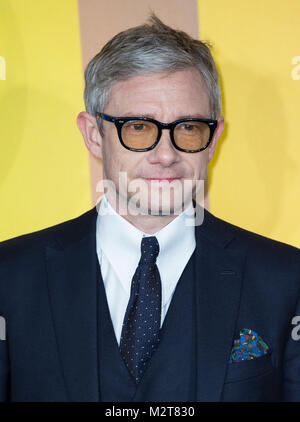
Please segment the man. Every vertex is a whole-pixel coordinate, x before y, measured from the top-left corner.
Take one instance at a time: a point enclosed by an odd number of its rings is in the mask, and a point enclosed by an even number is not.
[[[103,184],[107,188],[98,206],[78,218],[41,231],[3,242],[0,251],[0,313],[6,322],[6,340],[0,341],[0,391],[2,400],[23,401],[179,401],[298,401],[300,397],[300,346],[297,325],[299,315],[300,257],[298,249],[249,232],[218,219],[196,203],[202,181],[206,179],[207,166],[213,155],[225,122],[220,113],[220,93],[216,68],[208,47],[203,43],[165,25],[153,15],[149,24],[127,30],[115,36],[88,65],[85,74],[86,86],[85,93],[86,111],[79,114],[77,122],[87,147],[92,154],[103,161]]]

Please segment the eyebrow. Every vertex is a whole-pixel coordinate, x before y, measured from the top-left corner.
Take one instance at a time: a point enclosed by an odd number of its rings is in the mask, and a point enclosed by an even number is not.
[[[124,113],[123,116],[117,116],[120,117],[124,118],[127,117],[131,117],[150,118],[156,120],[158,120],[157,117],[150,113],[137,113],[127,112],[129,113]],[[206,119],[210,119],[211,117],[209,116],[197,113],[193,114],[187,114],[178,116],[177,118],[172,121],[175,121],[187,118],[197,118],[202,119],[202,118]]]
[[[197,113],[195,114],[187,114],[180,116],[175,120],[178,120],[188,118],[197,118],[202,119],[206,118],[204,119],[209,119],[212,117],[202,114]]]
[[[150,118],[155,119],[155,116],[153,114],[149,113],[150,114],[140,113],[135,113],[130,112],[126,113],[121,113],[124,115],[119,117],[146,117]]]

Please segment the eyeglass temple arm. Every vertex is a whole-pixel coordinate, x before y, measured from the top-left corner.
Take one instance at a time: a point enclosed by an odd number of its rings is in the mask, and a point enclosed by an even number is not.
[[[113,117],[103,113],[99,112],[97,112],[96,115],[107,121],[114,122],[115,122],[115,118],[113,118]]]

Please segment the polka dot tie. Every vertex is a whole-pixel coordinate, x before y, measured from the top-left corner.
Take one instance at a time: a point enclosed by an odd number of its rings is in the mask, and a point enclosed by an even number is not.
[[[132,280],[130,297],[125,314],[122,330],[120,344],[120,351],[123,359],[129,371],[138,384],[144,372],[151,357],[157,348],[159,341],[159,335],[161,316],[161,281],[156,261],[159,251],[159,244],[155,236],[150,236],[142,238],[141,247],[141,257],[139,263]]]

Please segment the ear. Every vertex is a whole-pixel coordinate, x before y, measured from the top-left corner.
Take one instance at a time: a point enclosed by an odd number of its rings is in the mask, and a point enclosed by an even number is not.
[[[217,127],[216,129],[212,140],[211,143],[208,148],[209,152],[208,150],[209,161],[211,160],[214,154],[217,144],[217,142],[222,133],[224,129],[224,118],[225,117],[221,116],[217,119],[218,123]]]
[[[99,132],[97,122],[95,117],[90,114],[86,112],[80,112],[77,118],[77,125],[84,139],[86,147],[90,151],[92,155],[98,158],[102,159],[102,138]]]

